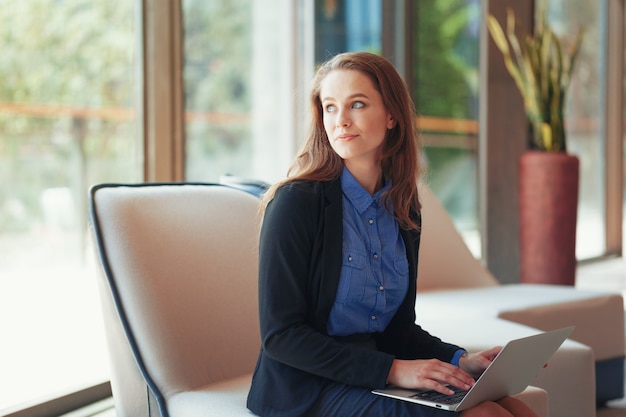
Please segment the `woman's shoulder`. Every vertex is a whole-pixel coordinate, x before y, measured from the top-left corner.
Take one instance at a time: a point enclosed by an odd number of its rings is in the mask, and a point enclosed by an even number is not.
[[[285,210],[299,211],[302,216],[305,212],[312,214],[317,212],[336,198],[337,193],[333,184],[339,181],[294,180],[281,185],[276,190],[270,201],[268,202],[267,209],[273,211],[279,211],[285,215]],[[339,185],[339,199],[341,196],[340,183]]]
[[[307,193],[314,192],[318,192],[324,187],[325,181],[308,180],[302,179],[297,179],[285,183],[280,186],[278,190],[290,192],[303,192]]]
[[[326,181],[304,180],[294,180],[281,185],[276,190],[274,198],[280,197],[311,199],[316,199],[328,193],[328,191],[336,181]]]

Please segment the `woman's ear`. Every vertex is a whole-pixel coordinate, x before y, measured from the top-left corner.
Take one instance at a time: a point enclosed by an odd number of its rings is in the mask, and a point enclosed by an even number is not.
[[[393,117],[389,116],[388,118],[387,129],[390,130],[394,128],[396,124],[395,118],[394,120]]]

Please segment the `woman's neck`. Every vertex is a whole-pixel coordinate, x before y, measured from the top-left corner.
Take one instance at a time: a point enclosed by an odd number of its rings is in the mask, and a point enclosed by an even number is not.
[[[384,181],[380,164],[372,166],[373,165],[366,165],[350,164],[346,160],[346,167],[361,186],[371,195],[382,188],[384,185]]]

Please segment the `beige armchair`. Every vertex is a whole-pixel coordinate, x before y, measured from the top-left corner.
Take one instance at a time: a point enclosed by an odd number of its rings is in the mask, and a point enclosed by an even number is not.
[[[90,205],[91,225],[103,270],[100,282],[106,330],[112,365],[111,383],[118,417],[164,416],[250,416],[245,401],[260,344],[257,295],[258,198],[246,192],[221,185],[99,185],[91,190]]]
[[[226,186],[206,184],[149,184],[135,185],[103,184],[92,188],[90,198],[90,221],[103,272],[99,281],[112,369],[111,382],[118,417],[158,416],[163,417],[250,416],[245,403],[260,343],[258,319],[257,286],[258,198],[247,192]],[[546,391],[530,387],[518,396],[535,410],[540,417],[547,417],[548,401]]]

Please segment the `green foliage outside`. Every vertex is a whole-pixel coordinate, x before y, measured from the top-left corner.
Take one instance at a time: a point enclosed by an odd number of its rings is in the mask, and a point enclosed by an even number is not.
[[[452,118],[476,119],[478,65],[478,34],[470,32],[472,24],[477,25],[479,3],[472,4],[466,0],[438,0],[415,2],[415,11],[416,29],[414,33],[414,43],[415,47],[413,83],[416,90],[414,95],[418,113],[422,115]]]
[[[413,33],[415,49],[413,65],[414,71],[413,75],[414,97],[419,115],[424,116],[476,120],[478,108],[478,28],[480,24],[480,5],[478,1],[457,0],[415,1],[415,13],[416,29]],[[477,219],[477,170],[475,149],[431,146],[424,149],[427,166],[427,181],[460,227],[476,228]],[[436,141],[441,132],[423,132]],[[444,132],[448,136],[463,135],[463,132]]]
[[[86,222],[86,190],[91,183],[106,181],[141,181],[143,153],[137,107],[141,84],[138,60],[139,35],[137,2],[102,0],[31,0],[15,2],[0,2],[0,40],[4,54],[0,64],[0,104],[20,104],[57,106],[79,109],[126,109],[125,117],[84,117],[73,115],[20,114],[16,111],[0,111],[0,175],[3,185],[0,189],[0,232],[27,231],[43,223],[42,192],[50,188],[65,187],[72,191],[77,226],[82,229]],[[250,139],[251,83],[253,36],[253,1],[183,0],[184,34],[184,100],[186,109],[194,114],[212,115],[212,120],[191,116],[186,125],[187,177],[192,180],[215,179],[217,175],[232,172],[245,175],[253,152]],[[437,0],[416,3],[417,29],[414,33],[417,53],[414,78],[416,104],[420,114],[431,116],[476,118],[477,45],[468,35],[467,29],[475,20],[476,6],[464,0]],[[467,152],[445,149],[427,150],[433,181],[454,159],[467,158]]]
[[[108,181],[134,182],[142,180],[142,138],[138,108],[142,85],[138,53],[140,37],[138,2],[103,0],[29,0],[16,2],[0,2],[0,39],[3,55],[0,65],[0,104],[8,107],[0,115],[0,233],[33,231],[45,223],[46,210],[42,203],[42,194],[49,189],[69,189],[72,195],[71,229],[86,230],[86,191],[92,183]],[[184,99],[187,110],[201,116],[190,119],[186,127],[188,164],[196,178],[215,180],[219,174],[231,171],[244,171],[250,158],[250,65],[252,42],[251,26],[252,6],[250,0],[230,1],[184,0],[183,5],[184,29]],[[54,108],[63,110],[119,110],[116,116],[46,113]],[[29,115],[16,106],[23,105],[42,110]],[[203,119],[207,115],[214,117],[209,121]]]
[[[132,115],[121,120],[86,118],[76,115],[47,113],[51,108],[58,107],[81,109],[114,108],[133,109],[135,93],[135,36],[133,2],[99,0],[30,0],[15,2],[0,2],[0,36],[3,58],[0,62],[0,102],[10,110],[0,112],[0,232],[28,230],[38,227],[44,216],[41,199],[44,190],[62,187],[70,188],[75,197],[72,211],[76,218],[74,225],[86,227],[86,188],[98,178],[138,178],[132,174],[136,169],[139,137]],[[42,111],[22,114],[18,107],[23,104]]]
[[[252,109],[251,100],[253,3],[249,0],[227,1],[183,0],[183,6],[185,50],[184,63],[185,106],[187,110],[213,115],[217,118],[218,122],[208,122],[201,120],[191,120],[186,126],[187,166],[186,175],[189,180],[215,180],[221,175],[227,173],[246,175],[252,158],[250,123],[249,119]]]

